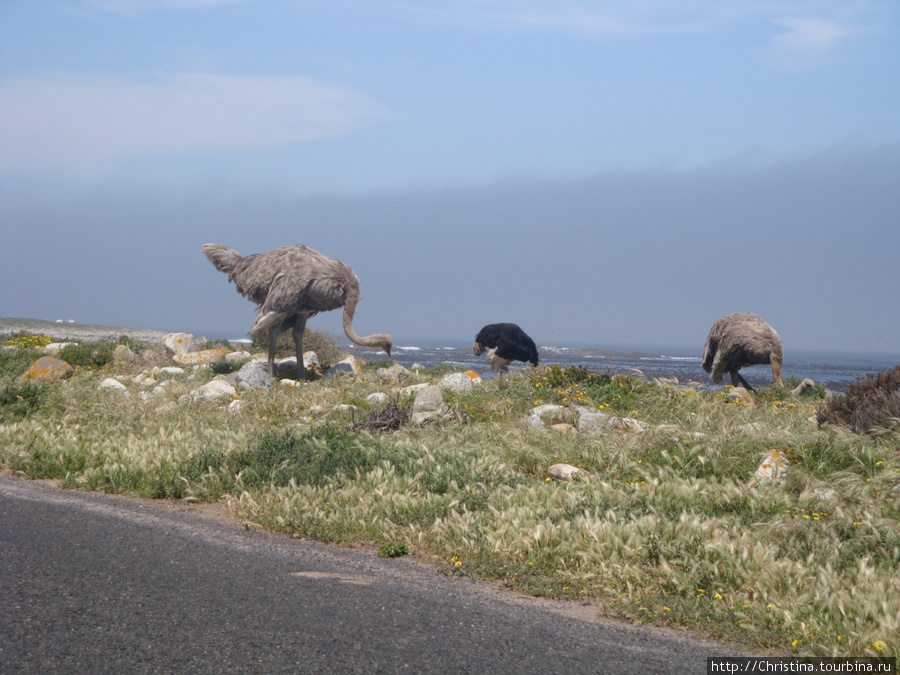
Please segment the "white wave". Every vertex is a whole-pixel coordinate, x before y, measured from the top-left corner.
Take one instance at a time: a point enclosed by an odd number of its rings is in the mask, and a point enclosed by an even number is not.
[[[396,346],[398,347],[394,347],[394,349],[406,351],[421,351],[422,349],[421,347],[413,346]]]

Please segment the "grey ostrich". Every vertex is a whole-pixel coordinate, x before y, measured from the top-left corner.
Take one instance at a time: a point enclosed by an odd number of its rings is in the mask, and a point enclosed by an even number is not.
[[[780,338],[774,329],[753,313],[745,312],[727,315],[714,323],[707,338],[702,357],[702,368],[711,375],[713,382],[719,383],[724,373],[730,373],[733,386],[741,384],[749,390],[754,390],[738,372],[744,366],[771,364],[773,383],[781,385],[782,381],[783,350]]]
[[[233,281],[239,293],[259,306],[251,333],[268,340],[268,372],[274,376],[274,361],[277,339],[281,332],[292,327],[298,366],[298,379],[305,379],[302,344],[306,321],[318,313],[343,307],[343,327],[348,339],[361,346],[382,348],[389,356],[393,337],[389,334],[376,334],[360,337],[353,331],[352,322],[356,306],[360,298],[359,281],[349,266],[303,245],[283,247],[261,254],[242,256],[234,250],[223,245],[208,243],[201,250],[218,270],[228,274],[229,281]]]

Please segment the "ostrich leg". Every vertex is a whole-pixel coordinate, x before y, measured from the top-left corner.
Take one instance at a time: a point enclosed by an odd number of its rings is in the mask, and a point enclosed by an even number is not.
[[[303,336],[305,331],[306,317],[298,314],[294,323],[293,330],[293,336],[297,361],[297,377],[298,381],[302,381],[306,379],[305,367],[303,359]]]

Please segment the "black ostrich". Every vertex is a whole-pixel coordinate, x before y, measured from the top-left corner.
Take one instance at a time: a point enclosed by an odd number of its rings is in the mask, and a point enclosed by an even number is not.
[[[510,323],[498,323],[484,326],[476,336],[473,348],[474,353],[477,357],[486,352],[490,363],[493,370],[506,374],[510,361],[528,362],[533,366],[538,366],[538,352],[535,342],[518,325]]]

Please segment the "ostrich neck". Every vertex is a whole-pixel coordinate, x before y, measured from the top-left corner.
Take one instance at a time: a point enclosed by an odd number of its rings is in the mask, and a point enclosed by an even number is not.
[[[378,336],[361,336],[357,335],[353,328],[352,323],[358,298],[354,297],[348,297],[344,304],[343,323],[343,328],[346,335],[351,341],[358,345],[368,347],[379,347]]]

